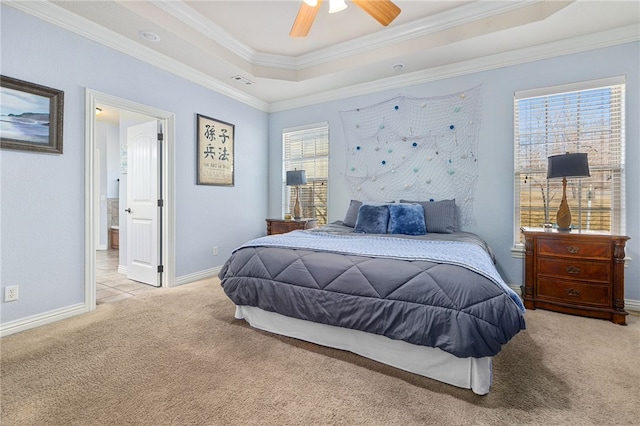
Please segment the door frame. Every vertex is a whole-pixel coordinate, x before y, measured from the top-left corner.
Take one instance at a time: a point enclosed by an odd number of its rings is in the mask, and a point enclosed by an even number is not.
[[[94,190],[95,170],[94,160],[95,154],[95,131],[96,121],[95,112],[97,104],[130,111],[136,113],[145,115],[162,122],[162,126],[164,138],[161,148],[162,161],[161,166],[161,196],[163,200],[163,219],[160,232],[161,244],[161,254],[164,268],[161,277],[162,287],[173,287],[175,283],[175,205],[174,201],[175,187],[175,169],[174,165],[175,151],[175,114],[152,107],[86,88],[85,93],[85,243],[85,307],[86,311],[96,310],[96,245],[94,227],[96,215],[100,213],[95,211],[94,198],[99,196]]]

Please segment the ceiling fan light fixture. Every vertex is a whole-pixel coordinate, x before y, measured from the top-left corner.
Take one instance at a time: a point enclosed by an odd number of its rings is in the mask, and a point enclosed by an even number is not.
[[[389,25],[401,12],[400,8],[390,0],[351,0],[351,2],[363,10],[382,25],[385,26]],[[292,37],[306,37],[322,4],[322,0],[303,0],[300,4],[299,10],[289,34]],[[344,0],[329,0],[330,4],[329,13],[336,13],[345,9],[347,5]]]
[[[341,11],[347,8],[347,6],[345,2],[345,0],[330,0],[330,4],[329,13],[336,13]]]

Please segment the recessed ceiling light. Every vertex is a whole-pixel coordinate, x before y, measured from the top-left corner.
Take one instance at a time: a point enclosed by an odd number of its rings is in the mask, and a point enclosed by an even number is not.
[[[156,42],[160,41],[160,36],[150,31],[144,30],[140,30],[138,33],[140,37],[147,41]]]
[[[391,67],[396,71],[401,71],[404,67],[404,65],[400,63],[396,64],[395,64]]]

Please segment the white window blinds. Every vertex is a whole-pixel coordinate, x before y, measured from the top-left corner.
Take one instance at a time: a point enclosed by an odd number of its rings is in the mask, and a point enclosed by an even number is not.
[[[329,128],[327,122],[283,130],[283,212],[292,212],[295,199],[295,193],[291,188],[286,186],[286,171],[293,170],[304,170],[307,178],[307,184],[300,187],[300,198],[302,210],[302,216],[306,218],[317,218],[319,225],[326,224],[328,215],[327,206],[329,167]]]
[[[544,223],[555,223],[555,217],[562,195],[562,183],[560,179],[546,180],[547,158],[552,155],[578,152],[587,153],[591,177],[579,179],[567,179],[567,199],[571,210],[573,227],[585,230],[595,230],[613,234],[624,233],[624,99],[625,87],[622,77],[515,93],[514,109],[515,173],[515,213],[514,243],[520,244],[520,227],[539,227]]]

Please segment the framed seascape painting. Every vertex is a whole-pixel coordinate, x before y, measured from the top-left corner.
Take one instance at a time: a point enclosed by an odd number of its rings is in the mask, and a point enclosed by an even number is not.
[[[197,185],[234,186],[234,151],[235,125],[220,121],[212,118],[197,114],[196,132],[197,136],[196,147],[197,145]]]
[[[63,124],[64,92],[59,90],[0,75],[0,148],[7,149],[63,154]]]

